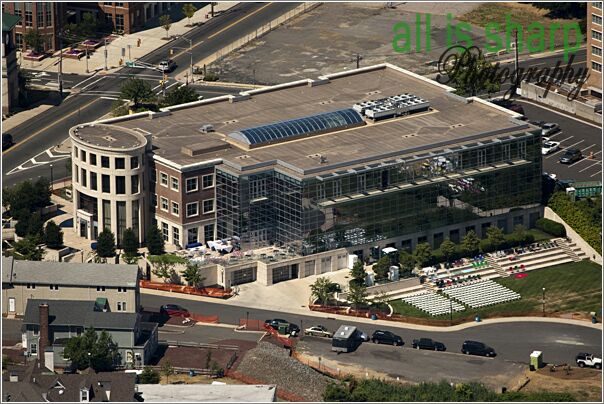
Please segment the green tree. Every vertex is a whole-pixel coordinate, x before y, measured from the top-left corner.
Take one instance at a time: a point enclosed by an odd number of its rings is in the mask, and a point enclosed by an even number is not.
[[[199,289],[203,288],[204,282],[206,278],[201,275],[201,271],[199,265],[199,264],[190,261],[186,263],[186,268],[183,272],[183,277],[187,282],[189,286],[193,286],[194,288]]]
[[[133,103],[133,107],[136,108],[140,107],[143,103],[151,101],[155,98],[155,96],[149,84],[144,80],[136,78],[128,78],[125,82],[120,89],[120,98],[131,101]]]
[[[15,252],[19,254],[16,258],[32,261],[41,261],[43,256],[43,250],[38,246],[37,239],[31,236],[27,236],[14,244]]]
[[[172,21],[170,16],[166,14],[167,15],[164,15],[160,16],[159,20],[160,24],[164,29],[166,32],[166,39],[170,39],[169,32],[169,31],[171,27]]]
[[[489,94],[498,92],[500,89],[500,82],[496,77],[496,71],[494,66],[484,58],[482,54],[479,55],[468,51],[462,54],[457,62],[455,71],[451,73],[451,85],[456,88],[458,94],[464,96],[474,96],[485,92]]]
[[[466,233],[466,234],[462,240],[461,248],[463,253],[467,255],[472,256],[478,253],[479,248],[480,244],[480,241],[473,229]]]
[[[49,182],[45,177],[41,177],[34,183],[27,180],[20,183],[10,188],[6,187],[3,190],[3,206],[9,209],[13,217],[18,220],[28,219],[30,214],[34,212],[38,209],[49,205],[51,195]]]
[[[454,254],[455,254],[456,246],[449,238],[447,238],[440,244],[440,249],[446,261],[450,261]]]
[[[187,26],[191,26],[191,24],[190,20],[194,15],[197,10],[197,9],[194,5],[190,3],[187,3],[183,5],[182,10],[183,14],[187,17],[188,21],[188,22]]]
[[[44,239],[44,223],[40,214],[40,213],[36,212],[36,213],[31,214],[27,222],[27,235],[34,237],[38,243],[42,242]]]
[[[126,256],[135,257],[138,253],[138,248],[139,244],[136,236],[134,232],[130,227],[124,230],[122,238],[122,243],[121,241],[123,251]]]
[[[49,221],[46,226],[45,231],[45,241],[48,248],[54,249],[58,249],[63,247],[63,233],[59,225],[52,221]]]
[[[409,276],[415,268],[415,260],[411,254],[407,251],[404,250],[400,253],[399,258],[399,262],[401,269],[401,277],[404,273],[407,276]]]
[[[166,378],[166,383],[169,383],[169,376],[174,375],[175,371],[170,361],[168,359],[161,367],[161,372]]]
[[[176,105],[197,101],[199,98],[199,96],[194,89],[190,86],[183,85],[183,86],[176,87],[167,92],[166,96],[163,99],[160,104],[162,107],[166,107]]]
[[[153,265],[152,273],[156,276],[162,278],[165,283],[169,283],[171,279],[175,278],[176,273],[174,268],[178,264],[183,264],[187,261],[183,258],[175,255],[169,254],[164,254],[157,256],[149,256],[149,260]]]
[[[97,247],[96,251],[99,258],[106,258],[115,256],[115,252],[116,248],[114,235],[107,227],[98,235],[97,242]]]
[[[354,282],[359,284],[363,284],[365,283],[366,273],[363,263],[361,260],[357,260],[350,271],[350,275],[352,279],[351,282]]]
[[[378,293],[371,299],[374,306],[378,309],[385,309],[389,306],[387,306],[390,299],[386,294],[386,293],[382,291]]]
[[[414,259],[416,263],[420,268],[424,267],[429,264],[432,258],[432,253],[431,246],[427,243],[421,243],[417,245],[417,246],[413,254]]]
[[[390,267],[390,258],[387,256],[382,256],[372,268],[375,274],[376,280],[379,279],[387,279]]]
[[[142,384],[159,384],[160,380],[160,374],[152,368],[147,366],[145,366],[141,374],[139,376],[139,383]]]
[[[352,307],[356,309],[367,302],[367,298],[366,287],[363,285],[359,285],[354,283],[350,283],[347,295],[347,300],[351,303]]]
[[[311,292],[311,296],[318,299],[322,305],[327,305],[328,299],[331,294],[331,286],[332,282],[326,277],[320,277],[310,286]]]
[[[71,337],[67,342],[63,353],[64,357],[70,360],[73,366],[79,370],[83,370],[90,366],[97,372],[105,372],[113,370],[119,359],[119,353],[117,345],[112,339],[111,335],[104,330],[100,334],[96,332],[94,328],[88,328],[82,335],[75,337]]]
[[[23,42],[35,53],[41,53],[43,50],[44,39],[40,33],[37,29],[29,29],[23,36]]]
[[[146,244],[150,255],[156,255],[158,256],[164,254],[165,251],[164,246],[164,240],[161,231],[158,227],[154,226],[150,226],[147,231],[146,238]]]
[[[503,232],[499,227],[491,226],[487,229],[487,239],[495,249],[499,248],[500,246],[504,245],[506,240]]]

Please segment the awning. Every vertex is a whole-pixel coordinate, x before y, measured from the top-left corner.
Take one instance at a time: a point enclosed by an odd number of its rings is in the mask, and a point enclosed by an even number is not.
[[[108,304],[108,299],[103,297],[100,297],[95,300],[95,306],[102,310],[106,308]]]

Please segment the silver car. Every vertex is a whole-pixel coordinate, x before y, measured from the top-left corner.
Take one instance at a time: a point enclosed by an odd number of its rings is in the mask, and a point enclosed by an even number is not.
[[[560,129],[558,124],[556,123],[545,123],[542,127],[542,136],[548,136],[553,134],[559,131]]]

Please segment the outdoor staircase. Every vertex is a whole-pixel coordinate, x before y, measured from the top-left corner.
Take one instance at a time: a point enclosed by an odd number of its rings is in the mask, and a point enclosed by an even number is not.
[[[438,292],[439,289],[436,286],[436,285],[431,282],[426,281],[422,286],[423,286],[424,290],[434,293]]]
[[[497,260],[492,257],[488,255],[485,255],[485,258],[491,268],[495,270],[501,277],[509,277],[510,275],[509,273],[505,271],[503,267],[497,262]]]
[[[569,242],[564,239],[558,239],[558,244],[563,251],[575,262],[581,261],[586,258],[586,254],[573,242]]]

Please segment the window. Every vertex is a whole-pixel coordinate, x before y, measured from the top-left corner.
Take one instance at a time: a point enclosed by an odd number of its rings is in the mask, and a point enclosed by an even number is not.
[[[322,200],[325,199],[326,195],[325,190],[325,184],[321,183],[319,184],[317,184],[317,198],[318,200]]]
[[[59,286],[57,285],[50,285],[50,290],[58,290],[59,288]]]
[[[204,200],[203,203],[203,213],[205,214],[210,213],[214,211],[214,199],[210,199],[208,200]]]
[[[37,354],[37,343],[30,343],[30,353],[33,354]]]
[[[126,302],[117,302],[117,311],[126,311]]]
[[[125,159],[123,158],[115,158],[115,168],[118,169],[125,169]]]
[[[96,287],[97,291],[98,292],[102,291],[103,293],[106,289],[106,287],[104,286],[98,286]]]
[[[167,223],[162,223],[162,233],[164,241],[169,241],[169,228]]]
[[[366,178],[365,174],[359,174],[357,178],[357,188],[358,192],[362,192],[366,190]]]
[[[137,168],[139,167],[139,163],[138,156],[132,156],[130,160],[130,168],[133,169]]]
[[[86,151],[82,150],[80,152],[80,160],[84,162],[86,162]]]
[[[105,174],[103,174],[102,177],[102,192],[105,193],[110,193],[110,176]]]
[[[121,195],[127,193],[125,192],[126,188],[125,181],[125,177],[123,176],[117,176],[115,177],[116,181],[116,194]]]
[[[117,31],[123,31],[124,29],[124,15],[122,14],[116,14],[115,17],[115,26]]]
[[[135,175],[131,176],[131,193],[133,194],[137,194],[139,191],[139,179],[138,175]]]
[[[198,241],[198,229],[199,228],[196,227],[188,229],[187,234],[187,242],[188,244],[197,243]]]
[[[214,186],[214,175],[212,174],[208,174],[210,175],[206,175],[202,176],[202,187],[203,189],[210,188]]]
[[[592,2],[592,7],[599,9],[602,9],[602,2]]]
[[[17,49],[22,49],[23,47],[23,35],[19,33],[15,33],[15,45]],[[16,25],[21,25],[20,23]]]
[[[96,154],[91,153],[89,154],[90,160],[90,164],[92,165],[96,165],[97,163]]]
[[[592,14],[592,23],[600,25],[602,25],[602,17],[594,14]]]
[[[198,207],[198,202],[194,202],[190,203],[187,203],[186,206],[186,216],[189,217],[193,217],[198,215],[199,214]]]
[[[592,61],[592,69],[599,72],[602,72],[602,66],[601,64],[594,61]]]
[[[179,229],[176,227],[172,227],[173,244],[178,245],[180,244],[180,236]]]
[[[109,157],[105,156],[101,156],[101,167],[105,168],[109,168],[110,166],[109,161]]]
[[[117,289],[118,293],[126,293],[127,290],[126,287],[118,287]]]
[[[251,180],[249,184],[250,190],[250,198],[253,199],[262,197],[266,196],[267,192],[267,187],[266,178],[259,178],[261,179]]]
[[[52,27],[52,15],[53,11],[52,10],[52,6],[49,5],[46,10],[46,27]]]
[[[593,46],[592,44],[591,51],[592,55],[600,56],[601,58],[602,54],[602,49],[596,46]]]
[[[168,187],[168,176],[166,173],[160,172],[160,184],[165,187]]]
[[[205,241],[212,240],[214,239],[214,224],[209,224],[204,226],[204,237]]]
[[[187,193],[194,192],[198,190],[198,178],[196,177],[192,177],[194,178],[187,178],[186,181],[186,191]]]
[[[14,14],[19,17],[22,17],[22,13],[21,8],[22,7],[21,3],[16,2],[14,5]],[[21,18],[17,24],[19,26],[21,26]],[[4,6],[4,3],[1,5]]]
[[[38,336],[39,334],[39,329],[40,328],[37,327],[33,328],[32,333],[34,336]]]
[[[171,178],[171,189],[175,191],[178,191],[179,189],[179,182],[178,178],[172,177]]]
[[[87,172],[86,170],[82,168],[81,171],[81,179],[82,185],[83,187],[87,187]]]
[[[37,24],[36,24],[38,28],[43,28],[44,26],[44,3],[39,3],[41,2],[37,3]]]
[[[161,210],[162,210],[167,212],[168,210],[169,205],[168,204],[168,199],[164,197],[161,197]]]
[[[179,203],[175,202],[172,201],[171,205],[172,210],[172,214],[178,216],[179,214]]]
[[[116,2],[115,5],[117,7],[123,7],[124,2],[123,4],[123,2]]]
[[[25,6],[26,10],[25,11],[25,24],[27,27],[31,27],[33,24],[33,17],[31,7],[32,7],[32,3],[26,3]]]
[[[150,179],[152,183],[156,183],[157,181],[157,170],[153,169],[151,171],[151,177]]]
[[[80,402],[89,402],[89,393],[88,389],[84,388],[83,388],[81,389],[80,390]]]
[[[151,206],[155,208],[156,206],[157,208],[158,198],[157,194],[151,194]]]
[[[342,195],[342,184],[341,179],[335,179],[333,183],[333,195],[334,197],[338,197]]]
[[[35,287],[35,284],[27,283],[26,288],[29,289],[35,289],[36,285]]]
[[[597,41],[602,41],[602,33],[598,31],[592,29],[591,34],[592,39],[599,40]]]

